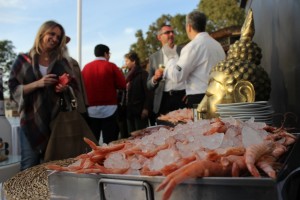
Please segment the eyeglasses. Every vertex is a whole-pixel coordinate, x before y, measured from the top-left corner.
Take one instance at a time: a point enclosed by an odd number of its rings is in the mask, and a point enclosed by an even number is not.
[[[166,31],[160,34],[164,34],[168,35],[172,33],[173,35],[174,33],[173,29],[172,31]]]

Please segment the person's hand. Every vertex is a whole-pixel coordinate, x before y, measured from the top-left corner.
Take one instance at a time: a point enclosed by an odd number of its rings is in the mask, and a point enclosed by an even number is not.
[[[48,74],[44,76],[39,80],[38,79],[37,84],[39,88],[45,87],[58,83],[57,76],[56,74]]]
[[[59,93],[60,92],[61,92],[65,91],[68,87],[68,83],[69,83],[71,79],[69,75],[70,74],[64,73],[63,75],[59,76],[58,82],[55,88],[55,91]]]
[[[68,87],[68,85],[64,85],[59,83],[55,86],[55,92],[60,93],[66,91]]]
[[[68,83],[69,83],[71,79],[69,75],[70,74],[65,73],[63,74],[60,76],[59,75],[58,83],[62,85],[68,85]]]
[[[141,114],[141,118],[144,119],[148,117],[148,110],[147,109],[143,109]]]
[[[162,79],[163,74],[163,70],[161,69],[157,69],[154,74],[153,79],[154,82],[158,82],[161,78]]]

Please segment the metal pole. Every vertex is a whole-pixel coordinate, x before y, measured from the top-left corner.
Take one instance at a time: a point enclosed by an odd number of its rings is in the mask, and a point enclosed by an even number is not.
[[[80,68],[81,66],[81,44],[82,36],[81,38],[82,30],[82,2],[81,0],[77,0],[77,50],[78,60],[76,61],[78,61]]]
[[[4,99],[4,91],[3,82],[3,78],[5,70],[4,69],[4,65],[2,69],[0,66],[0,116],[4,116],[5,114]]]

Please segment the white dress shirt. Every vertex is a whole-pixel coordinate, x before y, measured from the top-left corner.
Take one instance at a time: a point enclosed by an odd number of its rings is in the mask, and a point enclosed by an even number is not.
[[[185,89],[185,85],[184,81],[174,81],[170,79],[164,77],[165,81],[165,84],[164,91],[168,92],[166,91],[179,90],[183,90]],[[162,49],[163,55],[164,65],[167,69],[168,65],[167,64],[169,60],[164,51],[164,49]],[[178,55],[177,52],[174,56],[174,59],[178,59]],[[176,53],[176,45],[174,45],[173,49]]]
[[[164,72],[164,76],[168,79],[170,79],[175,82],[180,82],[185,81],[186,95],[201,94],[205,93],[208,85],[209,78],[209,74],[213,66],[214,66],[219,62],[225,59],[225,53],[220,43],[215,40],[206,32],[202,32],[197,34],[195,38],[188,43],[182,50],[179,59],[173,58],[168,61],[166,68]]]

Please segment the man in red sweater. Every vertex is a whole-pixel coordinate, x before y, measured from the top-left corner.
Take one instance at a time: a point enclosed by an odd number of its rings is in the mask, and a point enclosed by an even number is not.
[[[83,80],[85,85],[89,108],[88,106],[89,123],[90,127],[99,142],[101,130],[102,132],[103,142],[107,144],[113,141],[118,139],[119,131],[117,120],[117,89],[126,89],[126,82],[124,77],[120,69],[113,63],[109,62],[110,54],[109,49],[106,45],[100,44],[95,47],[94,52],[95,56],[96,56],[95,60],[85,65],[82,71]]]

